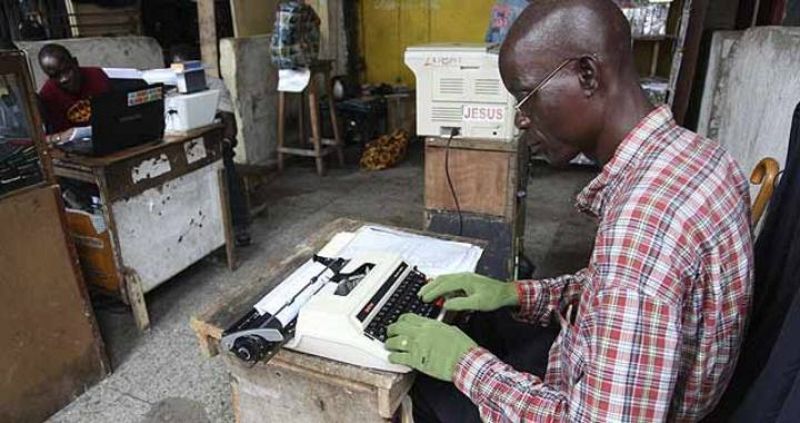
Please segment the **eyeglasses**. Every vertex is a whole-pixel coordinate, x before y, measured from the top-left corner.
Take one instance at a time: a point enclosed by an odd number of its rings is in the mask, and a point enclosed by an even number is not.
[[[539,91],[545,86],[545,84],[555,77],[559,72],[572,62],[580,59],[583,57],[573,57],[565,60],[545,77],[526,95],[518,102],[515,108],[518,113],[523,113],[522,108],[526,102],[527,102]]]

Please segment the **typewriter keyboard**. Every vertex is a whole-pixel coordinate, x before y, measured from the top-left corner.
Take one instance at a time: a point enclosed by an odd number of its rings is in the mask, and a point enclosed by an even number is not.
[[[387,327],[398,320],[401,315],[408,313],[413,313],[425,317],[436,319],[442,311],[441,307],[437,305],[425,303],[417,296],[417,293],[426,282],[426,276],[413,268],[406,277],[383,305],[365,329],[365,333],[373,338],[383,342],[387,339]]]

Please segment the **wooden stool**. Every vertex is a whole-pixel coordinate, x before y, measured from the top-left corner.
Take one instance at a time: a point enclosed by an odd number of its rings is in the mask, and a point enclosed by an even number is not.
[[[279,92],[278,117],[278,162],[279,170],[283,170],[284,155],[295,155],[307,157],[314,157],[316,161],[317,172],[321,177],[325,172],[323,158],[329,154],[336,152],[341,166],[345,166],[339,127],[333,98],[332,82],[330,76],[332,61],[319,61],[310,67],[311,79],[308,87],[299,95],[308,97],[308,107],[310,114],[310,123],[312,134],[310,141],[313,148],[294,148],[285,146],[286,110],[286,95],[292,93]],[[321,125],[317,79],[321,74],[327,91],[329,108],[334,139],[323,139],[321,133]],[[298,133],[302,145],[310,140],[305,135],[304,108],[303,101],[300,102],[298,119],[299,127]]]

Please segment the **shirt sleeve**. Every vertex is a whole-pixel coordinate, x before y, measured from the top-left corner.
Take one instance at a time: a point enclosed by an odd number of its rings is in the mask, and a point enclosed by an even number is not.
[[[666,421],[679,366],[680,342],[679,311],[676,307],[629,289],[619,289],[598,294],[592,304],[593,312],[576,327],[568,326],[564,328],[551,354],[559,354],[562,358],[559,365],[569,367],[563,371],[562,379],[545,384],[538,377],[516,371],[482,348],[474,348],[464,356],[457,366],[454,376],[454,384],[477,405],[485,421]]]
[[[521,281],[517,282],[520,304],[519,310],[515,317],[523,321],[545,325],[549,324],[549,319],[552,311],[563,309],[568,304],[579,300],[584,284],[589,280],[589,270],[585,268],[574,274],[548,279]]]

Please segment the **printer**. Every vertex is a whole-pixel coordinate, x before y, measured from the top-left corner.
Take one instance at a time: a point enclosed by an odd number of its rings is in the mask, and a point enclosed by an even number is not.
[[[507,91],[501,79],[498,61],[498,47],[494,45],[478,44],[452,44],[432,44],[408,47],[405,53],[405,63],[415,74],[417,82],[417,132],[419,136],[448,137],[454,129],[458,129],[461,137],[512,141],[519,133],[514,124],[516,99]]]

